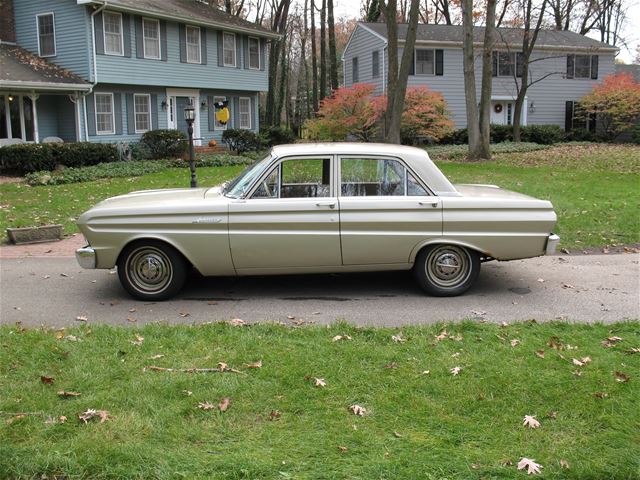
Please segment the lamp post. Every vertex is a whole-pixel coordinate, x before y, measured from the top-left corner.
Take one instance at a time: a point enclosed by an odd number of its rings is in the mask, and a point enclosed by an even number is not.
[[[197,184],[195,164],[195,152],[193,140],[193,125],[195,118],[195,109],[193,105],[189,103],[184,109],[184,118],[186,122],[188,127],[187,131],[188,133],[189,149],[189,163],[191,174],[191,188],[196,188]]]

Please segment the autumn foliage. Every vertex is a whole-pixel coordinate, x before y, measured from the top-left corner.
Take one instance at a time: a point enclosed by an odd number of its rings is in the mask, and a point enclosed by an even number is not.
[[[590,93],[580,99],[580,106],[585,115],[596,115],[605,134],[608,138],[613,139],[623,132],[634,126],[640,119],[640,84],[634,80],[631,74],[625,73],[606,76],[602,84],[596,85]]]
[[[363,83],[338,89],[321,103],[317,118],[307,122],[309,137],[315,140],[343,140],[352,135],[362,141],[369,141],[380,134],[381,119],[386,107],[386,96],[374,96],[375,86]],[[401,122],[401,134],[403,143],[414,143],[417,137],[429,138],[437,141],[452,130],[454,124],[450,117],[443,95],[426,87],[408,88],[405,100],[405,107]]]

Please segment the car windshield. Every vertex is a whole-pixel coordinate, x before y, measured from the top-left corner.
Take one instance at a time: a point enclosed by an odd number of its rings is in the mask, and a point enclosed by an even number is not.
[[[257,177],[261,176],[264,171],[270,163],[272,156],[270,153],[267,157],[249,166],[237,177],[227,185],[224,187],[223,194],[232,198],[242,198]]]

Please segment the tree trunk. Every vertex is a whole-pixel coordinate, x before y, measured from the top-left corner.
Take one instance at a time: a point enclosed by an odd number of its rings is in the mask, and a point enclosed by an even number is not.
[[[316,42],[315,15],[315,1],[311,0],[310,12],[311,14],[311,47],[312,65],[311,69],[312,85],[312,100],[313,112],[315,113],[319,110],[318,87],[317,49]]]
[[[479,110],[479,142],[477,150],[477,154],[478,158],[487,159],[491,159],[490,140],[490,117],[491,111],[492,79],[492,58],[495,40],[495,22],[496,0],[487,0],[485,35],[483,45],[481,94]]]
[[[473,42],[473,0],[462,0],[463,28],[463,64],[466,110],[469,151],[469,160],[478,160],[479,140],[478,107],[477,101],[475,79],[474,51]]]
[[[328,34],[330,65],[329,64],[330,74],[330,85],[332,90],[336,90],[338,87],[338,78],[337,59],[336,44],[335,29],[333,5],[333,0],[328,0]]]
[[[322,4],[320,14],[320,68],[320,100],[324,99],[327,94],[327,76],[326,53],[326,0],[322,0]]]

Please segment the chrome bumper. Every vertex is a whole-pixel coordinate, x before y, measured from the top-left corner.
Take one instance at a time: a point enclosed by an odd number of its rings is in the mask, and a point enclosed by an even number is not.
[[[548,238],[546,246],[545,255],[553,255],[556,251],[556,249],[560,241],[560,237],[558,235],[554,234],[550,234]]]
[[[77,249],[75,253],[77,261],[80,266],[85,269],[96,269],[96,256],[95,251],[91,246],[87,246],[82,248]]]

